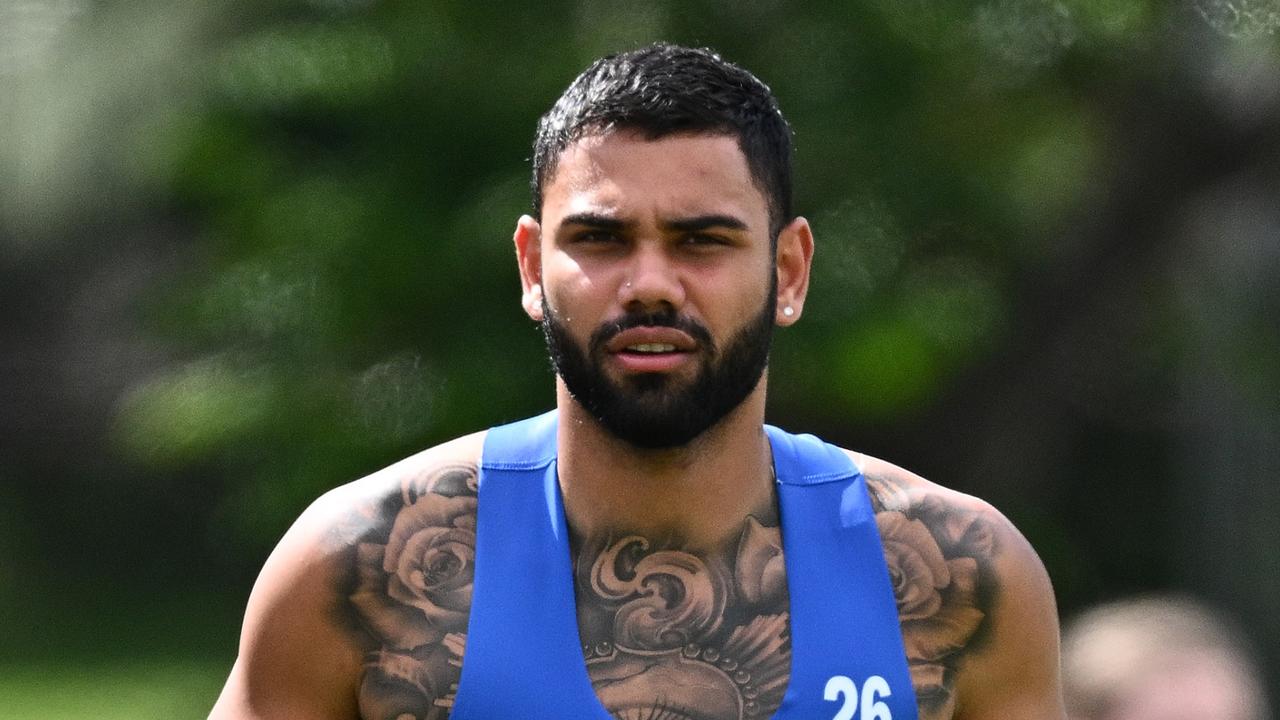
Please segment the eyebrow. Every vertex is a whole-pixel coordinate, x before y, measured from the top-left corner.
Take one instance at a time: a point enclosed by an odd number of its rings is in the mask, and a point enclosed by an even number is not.
[[[629,223],[612,216],[588,212],[569,214],[561,220],[561,225],[577,225],[612,230],[620,230],[625,228]]]
[[[721,228],[735,230],[747,230],[747,224],[737,217],[723,214],[707,214],[665,221],[661,223],[662,229],[680,232],[695,232],[713,228]],[[612,216],[589,212],[566,215],[561,221],[561,225],[576,225],[611,230],[621,230],[626,228],[632,223]]]
[[[746,230],[748,225],[740,219],[729,215],[717,214],[708,214],[662,222],[663,228],[683,232],[694,232],[714,228],[719,228],[735,230]]]

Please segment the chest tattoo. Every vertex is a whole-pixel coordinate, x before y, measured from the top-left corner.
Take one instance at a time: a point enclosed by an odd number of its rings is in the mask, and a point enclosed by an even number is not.
[[[790,670],[789,606],[780,531],[776,517],[748,516],[736,536],[717,549],[692,551],[677,538],[654,538],[623,531],[574,544],[573,565],[580,642],[589,678],[602,705],[619,720],[703,720],[769,718],[781,703]],[[366,652],[358,699],[362,718],[446,720],[455,699],[465,647],[474,571],[477,471],[473,465],[440,467],[402,481],[399,491],[365,516],[367,531],[355,548],[344,613],[359,629]],[[931,495],[915,496],[891,479],[867,478],[898,610],[908,663],[923,720],[950,718],[954,712],[955,674],[967,656],[979,646],[990,620],[994,581],[990,565],[996,542],[991,525],[977,512],[962,512]]]
[[[589,674],[598,697],[614,717],[637,720],[650,718],[677,719],[764,718],[770,716],[781,702],[789,672],[790,654],[787,615],[787,593],[779,528],[748,516],[738,537],[725,548],[703,554],[682,549],[677,542],[660,542],[637,535],[624,535],[585,545],[576,555],[579,630]]]

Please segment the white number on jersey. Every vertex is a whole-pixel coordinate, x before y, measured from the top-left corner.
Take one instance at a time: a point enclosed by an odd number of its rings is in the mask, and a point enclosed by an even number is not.
[[[883,677],[876,675],[869,677],[863,684],[860,694],[855,683],[850,677],[837,675],[830,678],[826,684],[824,691],[824,699],[828,701],[842,701],[841,707],[832,720],[853,720],[856,716],[861,720],[892,720],[890,709],[880,698],[891,696],[890,686]]]

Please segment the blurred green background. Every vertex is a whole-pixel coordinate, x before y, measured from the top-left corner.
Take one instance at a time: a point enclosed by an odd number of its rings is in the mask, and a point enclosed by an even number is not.
[[[1189,591],[1227,611],[1254,637],[1276,698],[1280,680],[1280,158],[1280,0],[861,0],[857,2],[442,2],[438,0],[277,0],[251,3],[0,0],[0,718],[199,718],[207,712],[234,657],[240,612],[258,567],[291,520],[318,494],[432,443],[550,407],[552,380],[536,328],[522,315],[509,233],[527,201],[528,148],[536,118],[594,56],[660,39],[714,47],[772,85],[797,134],[797,202],[818,236],[814,285],[803,323],[778,335],[772,368],[770,420],[880,456],[998,505],[1021,527],[1047,563],[1064,617],[1100,600],[1156,589]]]

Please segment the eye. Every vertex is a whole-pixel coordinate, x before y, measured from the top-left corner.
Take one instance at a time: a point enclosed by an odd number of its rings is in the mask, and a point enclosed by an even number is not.
[[[612,244],[621,242],[622,238],[613,231],[605,230],[586,230],[574,235],[572,239],[574,243],[589,244]]]
[[[688,246],[711,248],[721,246],[726,246],[731,244],[727,238],[717,235],[705,233],[691,233],[683,238],[683,243]]]

